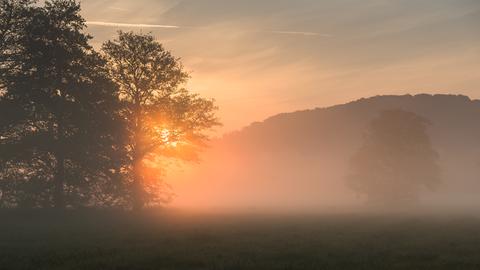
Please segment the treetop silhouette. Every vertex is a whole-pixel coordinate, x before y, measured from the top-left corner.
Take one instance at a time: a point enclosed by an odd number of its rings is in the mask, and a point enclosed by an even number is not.
[[[428,121],[414,113],[401,110],[388,110],[382,112],[377,118],[372,121],[367,132],[362,146],[351,159],[351,172],[348,178],[348,182],[351,188],[357,192],[366,195],[369,203],[380,205],[396,205],[400,206],[417,202],[422,188],[433,189],[440,183],[440,175],[437,152],[434,150],[427,132]]]
[[[173,157],[185,160],[195,159],[198,151],[205,143],[208,138],[207,134],[210,129],[220,124],[215,114],[216,108],[213,100],[204,99],[197,94],[190,93],[184,87],[189,77],[178,58],[176,58],[149,34],[138,34],[120,31],[117,39],[104,43],[102,50],[108,62],[110,78],[118,85],[120,98],[124,104],[122,111],[122,115],[127,124],[126,131],[129,142],[126,146],[129,163],[126,167],[133,185],[134,208],[141,208],[145,205],[159,201],[164,201],[157,195],[161,194],[157,187],[161,182],[159,178],[162,174],[161,167],[162,157]],[[153,170],[157,173],[149,173],[149,178],[144,172]]]
[[[219,124],[215,115],[216,109],[214,102],[187,91],[183,86],[188,77],[178,58],[174,57],[149,35],[119,32],[118,40],[106,42],[103,47],[103,53],[96,52],[89,44],[91,37],[84,33],[86,26],[80,12],[80,6],[75,0],[51,0],[39,6],[35,1],[21,0],[1,0],[0,8],[0,114],[0,207],[45,207],[116,206],[140,208],[144,206],[164,203],[166,184],[160,181],[161,157],[173,157],[192,161],[208,139],[208,130]]]

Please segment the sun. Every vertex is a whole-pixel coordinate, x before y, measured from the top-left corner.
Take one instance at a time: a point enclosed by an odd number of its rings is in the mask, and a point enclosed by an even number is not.
[[[175,148],[177,147],[179,142],[178,140],[180,136],[178,131],[175,131],[166,127],[162,126],[155,126],[154,129],[161,142],[164,146],[169,147]]]

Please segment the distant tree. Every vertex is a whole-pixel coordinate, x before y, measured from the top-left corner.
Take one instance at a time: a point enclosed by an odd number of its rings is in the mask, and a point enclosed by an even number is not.
[[[167,51],[151,35],[120,31],[117,39],[104,43],[102,48],[105,55],[108,60],[111,79],[116,82],[120,90],[119,97],[124,103],[122,114],[127,123],[127,132],[128,142],[125,148],[128,152],[128,163],[124,166],[128,174],[127,180],[131,185],[131,198],[133,208],[139,209],[147,205],[163,203],[165,198],[164,193],[165,184],[159,178],[162,173],[162,158],[168,157],[184,160],[196,160],[198,150],[203,146],[208,138],[208,131],[219,123],[215,113],[217,109],[213,100],[204,99],[196,94],[189,93],[184,86],[190,76],[184,71],[180,60]]]
[[[426,130],[429,122],[425,119],[413,113],[400,110],[389,110],[381,113],[379,117],[372,121],[362,146],[351,160],[351,173],[348,178],[349,186],[358,193],[366,195],[369,203],[390,206],[395,205],[400,206],[417,202],[422,188],[432,189],[440,183],[439,168],[437,164],[438,155],[433,148]]]
[[[90,37],[82,32],[85,27],[84,19],[80,15],[80,5],[72,0],[53,0],[45,2],[44,6],[35,5],[30,1],[2,1],[2,7],[14,7],[18,9],[14,14],[29,14],[10,20],[2,16],[0,20],[4,37],[4,41],[15,41],[2,45],[0,68],[3,93],[0,99],[0,110],[2,114],[0,125],[0,184],[1,191],[0,202],[8,206],[46,207],[53,206],[60,208],[67,206],[89,205],[103,196],[103,201],[111,201],[116,196],[114,191],[107,197],[105,191],[118,189],[112,179],[118,179],[120,174],[121,144],[117,134],[122,134],[122,121],[118,114],[120,107],[116,92],[117,87],[109,78],[103,58],[88,44]],[[2,9],[1,14],[11,14],[7,9]],[[8,26],[8,21],[22,22]]]

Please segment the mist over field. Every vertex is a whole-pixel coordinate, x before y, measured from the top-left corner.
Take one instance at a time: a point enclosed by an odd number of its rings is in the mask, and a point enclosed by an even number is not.
[[[64,269],[139,270],[357,269],[373,270],[450,269],[480,270],[480,92],[480,0],[135,0],[0,0],[0,270],[60,270]]]
[[[365,195],[354,191],[348,185],[346,179],[351,169],[349,163],[354,154],[361,146],[371,121],[384,110],[401,109],[418,114],[430,122],[427,130],[433,149],[437,152],[440,177],[438,185],[432,190],[422,187],[418,206],[426,209],[455,211],[461,209],[475,211],[479,205],[478,193],[480,189],[478,178],[480,170],[480,145],[477,139],[480,134],[480,124],[476,121],[480,116],[480,102],[464,96],[450,95],[408,95],[404,96],[381,96],[363,99],[342,105],[277,115],[211,142],[212,148],[205,153],[202,163],[189,170],[178,173],[172,179],[178,193],[173,205],[208,210],[232,209],[258,211],[274,210],[279,211],[340,211],[360,209],[366,205]]]

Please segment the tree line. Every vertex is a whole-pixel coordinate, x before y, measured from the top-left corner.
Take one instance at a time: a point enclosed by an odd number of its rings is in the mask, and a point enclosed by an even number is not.
[[[117,207],[139,209],[168,202],[173,195],[162,178],[165,172],[165,160],[197,160],[199,151],[205,146],[210,130],[220,124],[216,116],[217,108],[213,100],[204,98],[187,90],[185,86],[189,78],[179,58],[175,57],[150,35],[130,32],[119,32],[117,37],[104,43],[97,51],[90,44],[92,37],[85,33],[86,25],[80,13],[80,4],[74,0],[50,0],[41,5],[34,0],[0,0],[0,208],[44,208]],[[364,143],[351,159],[347,183],[353,190],[366,197],[369,203],[388,205],[410,203],[418,200],[422,188],[433,188],[441,182],[438,164],[438,154],[434,151],[427,133],[428,121],[415,114],[401,110],[384,111],[372,122],[364,138]]]
[[[90,44],[92,37],[85,33],[86,24],[80,13],[80,4],[74,0],[50,0],[41,5],[33,0],[0,0],[0,207],[56,208],[103,207],[141,208],[166,203],[171,197],[168,187],[162,180],[164,159],[195,161],[199,150],[207,143],[209,131],[220,124],[216,115],[217,108],[213,100],[204,98],[187,90],[185,86],[189,76],[180,61],[150,35],[119,31],[117,38],[104,43],[100,50],[95,50]]]

